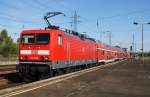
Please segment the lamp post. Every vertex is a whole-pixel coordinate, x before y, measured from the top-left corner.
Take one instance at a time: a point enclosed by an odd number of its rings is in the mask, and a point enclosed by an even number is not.
[[[111,45],[112,39],[111,41],[112,38],[111,33],[112,32],[108,31],[109,35],[109,43],[110,47]]]
[[[102,33],[105,33],[103,34],[108,33],[109,40],[109,44],[111,47],[112,38],[111,40],[112,36],[111,31],[106,31]]]
[[[142,27],[142,39],[141,46],[142,56],[142,60],[144,63],[144,25],[149,24],[150,24],[150,22],[146,23],[142,23],[134,22],[133,24],[137,25],[141,25]]]

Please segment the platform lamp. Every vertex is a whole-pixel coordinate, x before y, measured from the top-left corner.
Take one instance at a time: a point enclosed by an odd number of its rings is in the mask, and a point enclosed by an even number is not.
[[[144,63],[144,40],[143,42],[144,38],[144,25],[149,24],[150,26],[150,22],[146,23],[142,23],[134,22],[133,24],[137,25],[141,25],[142,27],[142,40],[141,44],[142,42],[141,46],[142,56],[142,60]]]

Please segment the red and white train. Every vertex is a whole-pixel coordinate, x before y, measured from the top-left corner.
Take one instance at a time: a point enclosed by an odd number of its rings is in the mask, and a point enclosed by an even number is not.
[[[37,78],[43,75],[48,75],[57,70],[64,69],[71,67],[84,66],[91,64],[97,64],[100,62],[111,62],[116,60],[123,59],[128,57],[128,53],[125,51],[121,49],[113,47],[111,47],[102,43],[98,42],[93,39],[89,38],[87,38],[82,34],[80,34],[76,32],[72,32],[68,31],[68,32],[60,30],[46,29],[48,30],[26,30],[21,33],[20,40],[19,64],[17,67],[17,69],[22,77],[30,79],[35,77]]]
[[[51,29],[37,30],[25,30],[21,33],[20,38],[20,45],[19,60],[19,64],[17,67],[17,72],[18,70],[20,76],[26,79],[38,80],[39,79],[43,76],[51,75],[55,72],[59,70],[66,70],[69,68],[80,67],[84,67],[88,65],[93,65],[101,63],[105,63],[114,61],[126,58],[128,58],[128,52],[122,49],[109,46],[100,42],[96,41],[95,40],[91,38],[87,38],[84,34],[80,34],[76,32],[68,30],[64,31],[52,26]]]

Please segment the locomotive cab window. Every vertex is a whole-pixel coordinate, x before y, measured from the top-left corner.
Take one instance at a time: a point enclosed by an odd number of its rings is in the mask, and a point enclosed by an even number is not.
[[[48,44],[50,39],[50,35],[48,34],[36,34],[36,43],[39,44]]]
[[[23,35],[22,38],[22,43],[25,44],[31,44],[35,42],[35,35],[33,34],[26,34],[28,35]]]
[[[62,35],[58,35],[58,45],[62,45]]]
[[[48,44],[50,39],[50,35],[48,34],[26,34],[22,35],[22,43],[25,44]]]

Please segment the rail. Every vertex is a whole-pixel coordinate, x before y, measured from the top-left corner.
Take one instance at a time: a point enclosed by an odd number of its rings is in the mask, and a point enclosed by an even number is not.
[[[18,64],[13,64],[9,65],[0,65],[0,75],[5,74],[12,73],[16,72],[16,65]]]

